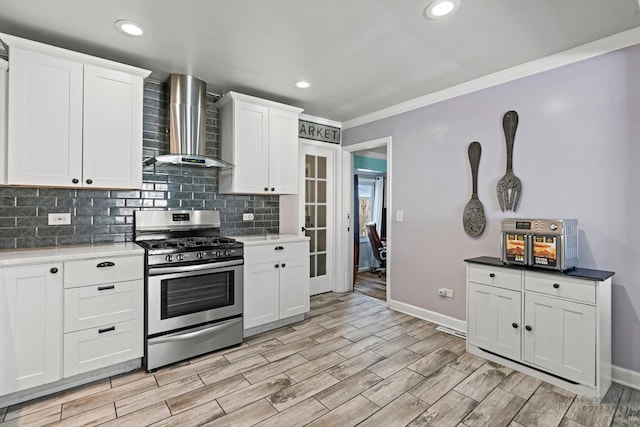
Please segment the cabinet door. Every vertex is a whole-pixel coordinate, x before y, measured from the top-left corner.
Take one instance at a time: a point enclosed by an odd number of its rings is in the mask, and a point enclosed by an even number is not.
[[[521,356],[521,292],[483,285],[470,282],[468,286],[468,339],[471,344],[515,360],[519,360]]]
[[[269,148],[268,152],[269,166],[269,187],[274,189],[274,193],[279,194],[298,194],[298,114],[273,108],[269,108]]]
[[[142,182],[142,114],[143,85],[142,78],[126,73],[89,65],[84,67],[84,118],[83,147],[83,178],[85,187],[121,188],[141,188]]]
[[[280,318],[284,318],[304,313],[310,310],[309,283],[309,256],[302,258],[298,258],[282,261],[280,267],[280,291],[279,289],[280,307],[279,314]]]
[[[233,175],[233,191],[243,193],[264,194],[269,191],[268,160],[268,107],[256,105],[241,101],[234,101],[234,117],[235,121],[233,125],[235,138],[233,150],[234,154],[233,162],[235,166],[232,171]]]
[[[567,379],[590,385],[595,385],[596,345],[595,339],[596,329],[596,311],[594,306],[562,300],[529,292],[525,297],[525,328],[532,328],[524,331],[524,360],[543,368]]]
[[[273,262],[267,262],[256,264],[245,264],[244,275],[244,328],[247,329],[274,321],[279,320],[279,263]]]
[[[61,186],[82,186],[82,172],[83,64],[17,48],[11,48],[10,55],[8,137],[8,180],[10,184]]]
[[[49,264],[24,267],[6,268],[0,270],[0,395],[22,390],[59,380],[62,373],[62,264]]]

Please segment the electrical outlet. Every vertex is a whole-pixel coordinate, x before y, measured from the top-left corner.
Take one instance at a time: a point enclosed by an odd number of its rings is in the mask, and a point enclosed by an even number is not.
[[[439,288],[438,291],[439,296],[451,298],[453,298],[454,294],[452,289],[443,288]]]
[[[49,213],[48,216],[48,225],[67,225],[71,224],[71,214],[69,213]]]
[[[252,213],[243,213],[243,221],[250,221],[254,220],[254,214]]]

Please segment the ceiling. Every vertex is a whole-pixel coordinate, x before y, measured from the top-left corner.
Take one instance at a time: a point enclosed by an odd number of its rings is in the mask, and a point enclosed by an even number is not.
[[[188,73],[206,81],[210,92],[221,93],[231,90],[303,107],[306,114],[341,122],[355,118],[523,63],[639,26],[640,16],[638,0],[463,0],[456,14],[437,21],[424,18],[423,11],[430,0],[185,0],[0,0],[0,32],[7,33],[153,70],[151,78],[162,81],[171,73]],[[120,18],[135,21],[146,29],[146,35],[138,39],[116,32],[113,23]],[[306,90],[293,87],[296,80],[308,80],[312,86]]]

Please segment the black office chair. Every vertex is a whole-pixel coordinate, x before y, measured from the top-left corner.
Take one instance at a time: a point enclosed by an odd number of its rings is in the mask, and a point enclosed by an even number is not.
[[[365,226],[367,233],[372,248],[373,254],[379,264],[378,268],[373,271],[378,273],[378,278],[386,274],[386,246],[382,242],[377,232],[375,223],[366,223]]]

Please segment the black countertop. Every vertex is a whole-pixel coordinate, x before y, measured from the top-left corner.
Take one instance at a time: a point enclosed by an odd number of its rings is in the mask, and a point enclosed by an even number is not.
[[[607,280],[615,274],[615,272],[606,271],[581,268],[576,268],[563,272],[518,265],[504,264],[500,258],[484,256],[464,260],[465,262],[506,268],[541,272],[579,278],[601,281]]]

